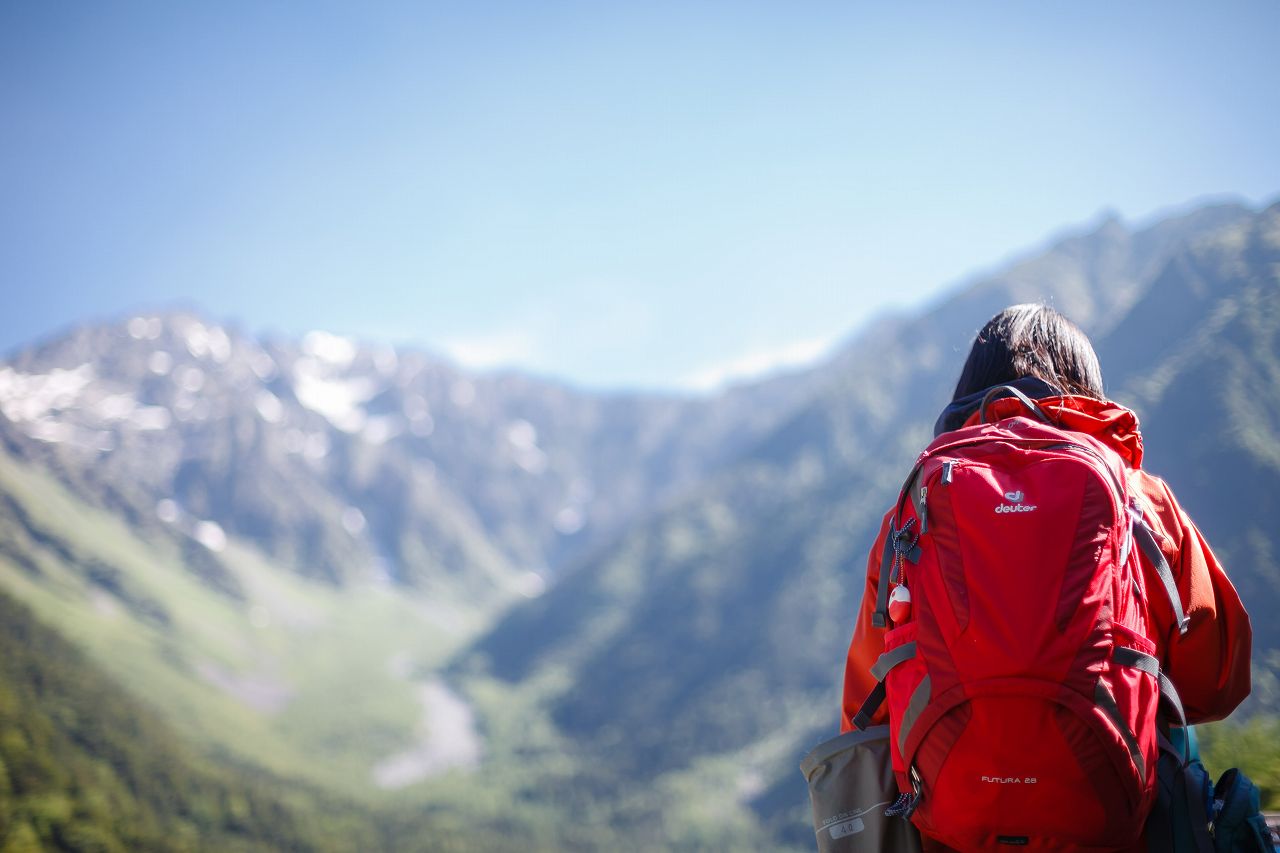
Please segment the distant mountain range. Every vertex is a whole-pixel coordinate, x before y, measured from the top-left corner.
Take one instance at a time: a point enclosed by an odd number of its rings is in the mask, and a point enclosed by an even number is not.
[[[975,329],[1006,304],[1041,299],[1057,306],[1094,335],[1112,398],[1136,408],[1146,426],[1149,468],[1165,477],[1214,545],[1255,614],[1277,606],[1280,452],[1280,210],[1218,204],[1134,230],[1112,218],[956,290],[918,313],[880,318],[821,366],[707,396],[593,393],[513,373],[472,376],[424,353],[363,346],[319,332],[295,341],[254,339],[195,315],[142,315],[79,330],[20,353],[0,369],[0,590],[20,600],[199,751],[362,799],[393,786],[399,799],[473,826],[490,846],[510,827],[554,848],[745,849],[808,844],[805,795],[795,764],[805,748],[835,727],[841,669],[873,529],[945,401]],[[1280,630],[1255,616],[1260,707],[1279,705]],[[478,753],[446,749],[448,739],[480,743]]]
[[[759,385],[714,399],[632,394],[594,394],[516,374],[471,376],[423,353],[369,348],[320,332],[298,341],[258,341],[190,315],[136,316],[115,326],[88,327],[20,354],[0,370],[0,433],[10,454],[55,472],[78,496],[122,515],[151,534],[196,539],[215,555],[198,561],[212,584],[230,584],[215,556],[224,535],[240,538],[306,576],[340,584],[364,573],[384,574],[399,584],[476,603],[551,574],[577,554],[606,539],[648,508],[683,489],[768,430],[798,398],[804,383]]]

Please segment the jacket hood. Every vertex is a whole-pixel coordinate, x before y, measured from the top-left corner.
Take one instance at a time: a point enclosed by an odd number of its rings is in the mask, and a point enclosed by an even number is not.
[[[1138,418],[1133,411],[1115,402],[1083,396],[1061,395],[1044,383],[1036,380],[1043,388],[1039,389],[1027,388],[1021,379],[1015,386],[1036,400],[1052,421],[1064,428],[1090,435],[1115,450],[1132,469],[1140,469],[1143,457],[1143,445]],[[995,400],[987,406],[988,420],[995,420],[1027,413],[1022,404],[1010,395]],[[980,420],[980,413],[976,410],[986,392],[976,395],[963,421],[948,429],[977,424]],[[938,422],[938,426],[943,425],[943,419],[960,401],[956,401],[944,411]],[[947,422],[953,422],[957,419],[954,412]],[[1033,393],[1046,389],[1048,393]]]

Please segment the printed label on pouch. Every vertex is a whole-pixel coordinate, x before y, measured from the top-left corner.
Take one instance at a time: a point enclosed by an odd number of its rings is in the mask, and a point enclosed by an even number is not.
[[[834,840],[858,833],[865,829],[865,824],[861,818],[854,818],[854,819],[829,827],[830,836]]]

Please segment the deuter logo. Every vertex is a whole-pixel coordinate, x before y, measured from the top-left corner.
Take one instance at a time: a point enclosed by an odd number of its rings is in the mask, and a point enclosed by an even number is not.
[[[1037,509],[1037,505],[1030,505],[1023,503],[1026,497],[1024,492],[1020,490],[1005,492],[1003,497],[1010,503],[998,504],[995,509],[995,513],[1002,513],[1031,512]]]

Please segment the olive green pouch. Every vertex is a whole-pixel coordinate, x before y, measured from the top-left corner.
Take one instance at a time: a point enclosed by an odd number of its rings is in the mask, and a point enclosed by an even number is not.
[[[898,787],[892,770],[888,725],[882,725],[845,733],[814,748],[801,762],[800,768],[808,783],[818,850],[822,853],[916,853],[922,849],[918,831],[909,821],[899,817],[886,817],[885,812],[898,799]]]

